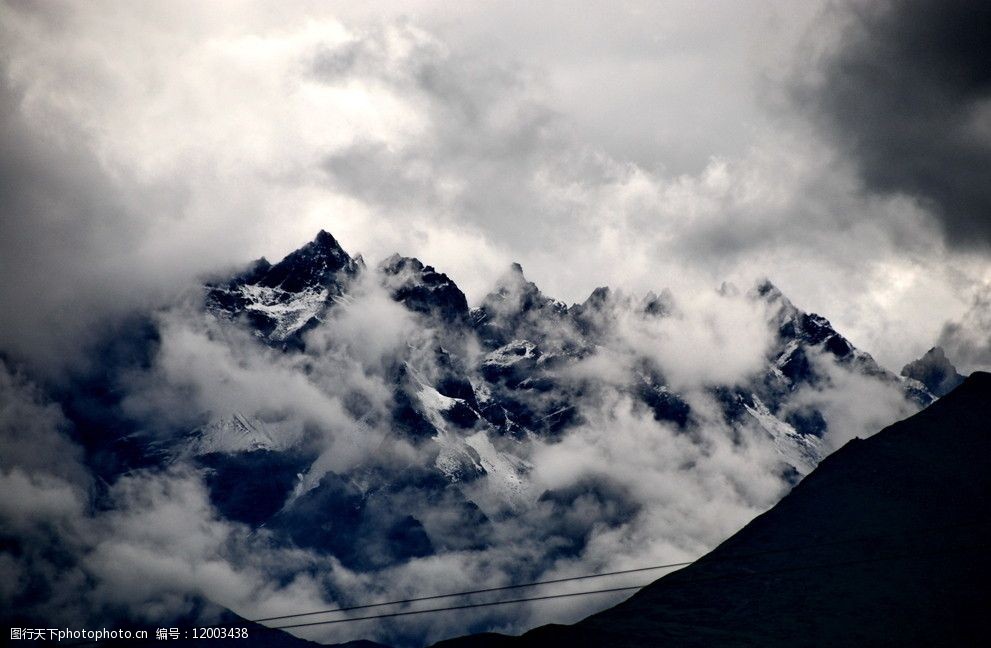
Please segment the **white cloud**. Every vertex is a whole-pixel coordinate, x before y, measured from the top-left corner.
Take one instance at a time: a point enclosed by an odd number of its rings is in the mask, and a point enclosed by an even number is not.
[[[745,288],[767,275],[800,307],[821,312],[858,345],[895,369],[930,346],[946,321],[961,323],[943,334],[971,367],[979,366],[986,346],[986,318],[971,308],[974,288],[991,280],[985,259],[946,250],[919,205],[905,199],[864,197],[847,163],[780,104],[781,77],[818,4],[600,4],[580,13],[565,5],[482,4],[453,16],[445,2],[368,9],[351,4],[227,5],[172,3],[2,5],[1,181],[11,190],[0,215],[0,351],[58,378],[129,312],[156,307],[161,336],[150,370],[125,375],[123,410],[151,432],[172,434],[234,411],[260,417],[285,436],[311,439],[318,455],[307,482],[372,461],[405,465],[425,461],[423,452],[403,442],[380,446],[391,398],[390,365],[429,335],[375,285],[363,284],[309,336],[309,352],[291,357],[264,347],[246,333],[216,326],[178,301],[198,276],[261,256],[278,257],[325,227],[372,264],[397,250],[450,274],[476,304],[509,261],[520,260],[547,295],[578,302],[600,284],[640,293],[671,287],[678,310],[659,321],[620,313],[616,338],[565,378],[597,377],[602,384],[581,403],[586,422],[560,442],[521,448],[540,487],[573,494],[573,510],[544,499],[517,518],[497,519],[487,549],[455,547],[457,521],[426,512],[422,521],[455,548],[391,568],[385,579],[328,561],[324,577],[299,576],[280,586],[276,578],[318,559],[302,552],[260,551],[241,526],[218,519],[196,472],[142,473],[122,479],[110,493],[116,508],[102,515],[87,510],[89,480],[62,413],[2,367],[0,513],[26,537],[42,538],[38,520],[59,521],[62,544],[76,560],[65,570],[36,556],[20,564],[73,591],[90,576],[107,603],[134,601],[149,618],[183,609],[196,593],[251,617],[308,609],[328,603],[328,584],[364,600],[504,583],[520,564],[534,565],[534,578],[694,557],[771,504],[784,491],[773,448],[753,429],[735,443],[699,386],[737,381],[760,364],[767,341],[766,319],[756,303],[711,289],[727,279]],[[896,392],[827,366],[830,388],[800,395],[823,409],[837,445],[907,414]],[[632,369],[634,351],[650,356],[705,422],[695,438],[641,415],[616,389]],[[600,600],[484,613],[493,626],[516,631],[547,616],[573,620]],[[440,638],[480,617],[466,614],[382,623],[380,637]],[[589,534],[582,553],[545,563],[545,552],[573,531]],[[354,638],[368,629],[322,629],[324,639]],[[358,392],[371,415],[359,418],[345,403]],[[434,510],[411,493],[401,504]],[[81,612],[70,601],[58,600],[67,617]]]
[[[889,384],[842,368],[826,356],[815,356],[813,360],[826,379],[826,383],[815,387],[806,386],[798,393],[793,401],[793,407],[811,406],[821,411],[829,427],[830,432],[825,439],[828,450],[833,451],[855,437],[866,438],[888,426],[915,413],[917,409],[906,398],[897,384]]]
[[[758,370],[764,361],[771,336],[763,303],[738,294],[720,294],[713,291],[701,291],[687,296],[687,304],[677,300],[676,312],[667,317],[626,319],[620,329],[631,348],[655,360],[672,388],[677,391],[696,389],[707,384],[735,385],[742,382]]]
[[[26,357],[48,354],[51,364],[99,327],[102,316],[160,300],[198,273],[261,255],[278,256],[325,227],[373,263],[399,249],[449,273],[477,302],[498,268],[518,259],[547,294],[578,301],[598,284],[644,290],[769,276],[799,304],[826,315],[894,367],[929,346],[944,321],[962,316],[970,284],[988,279],[982,263],[945,251],[915,204],[861,196],[851,171],[777,100],[765,102],[756,90],[774,92],[816,8],[783,3],[728,9],[690,5],[590,7],[588,15],[547,7],[518,12],[484,4],[455,21],[434,3],[368,12],[350,7],[302,4],[280,13],[250,2],[234,13],[194,4],[170,5],[109,4],[94,12],[68,4],[48,10],[6,6],[4,71],[10,81],[8,129],[31,137],[10,142],[8,155],[45,160],[45,172],[10,179],[12,186],[45,186],[33,193],[22,187],[28,210],[6,224],[4,240],[12,242],[4,344]],[[745,69],[744,82],[704,84],[690,93],[678,70],[693,69],[692,79],[719,79],[728,67]],[[61,345],[42,344],[35,333],[42,326],[64,329]],[[554,21],[538,42],[523,38],[543,21]],[[576,62],[590,57],[598,64],[579,77]],[[89,200],[61,200],[79,185]],[[494,24],[518,28],[495,39]],[[49,272],[30,271],[40,257]],[[943,309],[919,309],[927,299]],[[596,87],[594,102],[582,87]]]

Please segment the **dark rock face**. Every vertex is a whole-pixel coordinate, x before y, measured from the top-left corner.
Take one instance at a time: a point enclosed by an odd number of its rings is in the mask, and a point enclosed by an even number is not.
[[[438,331],[430,374],[410,379],[404,366],[396,369],[394,418],[396,430],[409,438],[427,440],[438,432],[416,395],[426,388],[454,401],[439,416],[457,428],[468,431],[487,424],[507,436],[558,434],[583,421],[577,398],[595,387],[587,381],[562,380],[562,373],[609,343],[619,313],[632,312],[643,318],[669,318],[674,310],[671,293],[650,294],[637,303],[605,287],[596,288],[585,302],[569,307],[548,297],[514,263],[478,307],[470,311],[464,294],[451,278],[417,259],[393,255],[374,269],[390,296],[417,316],[424,327]],[[806,406],[799,412],[789,406],[792,395],[803,388],[827,385],[829,380],[813,358],[822,355],[833,357],[838,365],[902,389],[908,399],[923,407],[934,398],[920,382],[904,382],[882,368],[867,354],[856,349],[821,316],[800,311],[767,280],[752,290],[751,298],[765,301],[775,314],[776,339],[768,354],[768,370],[742,386],[712,386],[712,394],[724,405],[727,422],[738,425],[762,407],[797,434],[821,439],[827,425],[821,413]],[[303,334],[319,323],[336,299],[346,298],[351,280],[364,266],[350,257],[330,234],[322,231],[317,238],[273,266],[263,259],[230,280],[208,286],[207,305],[221,316],[243,320],[266,342],[289,350],[303,348]],[[663,375],[647,362],[630,381],[627,392],[652,412],[655,418],[685,429],[693,424],[691,409],[681,396],[668,389]],[[466,345],[469,339],[475,339],[484,352],[477,363],[466,362]]]
[[[269,450],[233,454],[223,453],[211,453],[200,457],[198,463],[207,469],[205,480],[210,492],[212,502],[225,518],[253,525],[263,524],[280,510],[296,484],[297,474],[313,461],[314,457],[301,456],[293,452],[273,452]],[[265,480],[258,479],[259,474],[265,474]]]
[[[683,428],[688,424],[691,413],[691,407],[682,397],[674,393],[665,387],[658,376],[645,373],[641,376],[634,389],[635,395],[645,404],[649,407],[653,414],[655,420],[672,422]]]
[[[508,272],[498,280],[495,290],[485,297],[479,307],[471,313],[473,326],[485,348],[496,349],[518,339],[529,340],[546,337],[547,333],[559,327],[567,315],[567,306],[543,295],[534,283],[526,280],[521,265],[514,263]]]
[[[372,492],[362,492],[350,478],[328,472],[314,488],[300,495],[271,518],[267,526],[293,545],[336,556],[344,564],[351,568],[365,570],[377,569],[434,553],[434,548],[421,522],[414,516],[393,505],[393,501],[404,501],[404,491],[411,488],[437,489],[432,476],[421,473],[407,476]]]
[[[572,306],[569,310],[569,315],[574,322],[577,331],[585,337],[600,335],[608,331],[611,322],[609,306],[614,300],[614,296],[608,287],[597,287],[583,303]]]
[[[332,235],[322,229],[313,241],[291,253],[279,263],[267,269],[254,283],[271,288],[278,288],[288,293],[294,293],[319,286],[326,287],[335,283],[337,273],[343,270],[352,274],[356,269],[356,263],[343,249]]]
[[[493,437],[521,440],[529,436],[554,438],[583,423],[582,402],[595,400],[599,388],[594,378],[571,378],[568,371],[610,344],[619,317],[666,318],[677,310],[668,291],[636,301],[605,287],[597,288],[583,303],[569,306],[545,296],[514,263],[476,309],[470,310],[464,294],[451,278],[417,259],[393,255],[374,268],[377,281],[394,300],[407,308],[431,336],[433,346],[396,359],[387,380],[392,386],[392,408],[386,415],[394,435],[419,445],[460,438],[481,430]],[[777,333],[767,354],[767,368],[741,385],[713,385],[708,389],[731,426],[758,424],[788,448],[782,471],[804,474],[822,457],[819,442],[828,430],[823,414],[810,405],[792,406],[792,397],[802,389],[826,387],[830,379],[817,358],[832,358],[836,365],[902,389],[908,400],[924,406],[934,398],[920,383],[904,381],[884,370],[867,354],[856,349],[823,317],[798,310],[772,283],[764,281],[749,296],[766,304]],[[331,235],[322,231],[315,239],[273,266],[262,258],[236,277],[207,286],[207,307],[218,316],[243,322],[263,341],[293,354],[304,347],[303,334],[321,321],[336,302],[350,300],[352,281],[364,268],[362,261],[351,258]],[[656,420],[690,433],[698,423],[686,398],[669,388],[662,372],[647,358],[637,361],[624,392]],[[487,474],[475,450],[459,441],[460,447],[437,459],[449,484],[470,481]],[[230,467],[219,461],[210,481],[231,497]],[[362,417],[360,398],[350,405],[353,417]],[[482,353],[468,353],[473,343]],[[241,520],[248,512],[236,512]]]
[[[351,281],[362,270],[363,262],[359,259],[351,259],[331,234],[321,230],[315,239],[287,256],[273,267],[264,257],[254,262],[243,272],[225,281],[207,285],[207,303],[211,311],[225,318],[245,320],[257,335],[274,344],[286,348],[303,348],[302,335],[317,324],[333,303],[333,299],[345,293]]]
[[[587,366],[613,352],[624,317],[652,327],[680,314],[668,291],[638,301],[606,288],[596,289],[583,303],[569,306],[545,296],[515,263],[474,310],[451,278],[416,259],[394,256],[372,268],[347,254],[330,234],[324,233],[274,265],[262,258],[240,273],[205,286],[205,308],[213,317],[206,333],[222,338],[234,328],[251,331],[267,358],[340,401],[344,431],[358,447],[373,449],[330,473],[321,462],[329,424],[287,414],[279,407],[242,412],[192,412],[179,423],[167,417],[145,436],[136,433],[121,403],[122,393],[112,380],[98,377],[64,407],[91,459],[108,481],[132,469],[159,469],[177,461],[201,471],[212,505],[225,520],[245,523],[278,546],[301,547],[355,570],[390,569],[409,560],[448,551],[483,551],[506,542],[504,520],[518,519],[538,537],[528,539],[538,550],[516,573],[539,578],[549,559],[581,555],[599,528],[620,529],[638,516],[630,495],[602,478],[547,492],[534,492],[526,451],[535,442],[551,445],[595,418],[606,397],[621,399],[633,414],[692,440],[706,424],[710,399],[725,419],[730,442],[737,443],[744,427],[769,436],[781,458],[774,474],[794,485],[820,461],[828,425],[823,413],[797,396],[827,385],[837,369],[899,388],[909,401],[925,404],[933,398],[922,384],[889,374],[835,331],[825,318],[799,311],[770,282],[757,287],[750,298],[766,302],[773,334],[763,367],[737,385],[704,385],[702,395],[677,392],[645,349],[619,349],[630,356],[608,383]],[[373,368],[331,344],[336,316],[379,288],[404,309],[415,330]],[[150,316],[105,350],[101,368],[116,367],[121,377],[153,368],[160,333]],[[350,375],[332,373],[351,361],[368,374],[376,390],[349,383]],[[528,527],[526,517],[545,513],[551,521]],[[390,444],[408,450],[401,463],[388,451]],[[328,336],[305,334],[319,325]],[[229,336],[240,344],[254,344],[242,336]]]
[[[551,559],[577,556],[585,546],[593,534],[607,528],[618,529],[637,512],[629,497],[606,479],[588,479],[583,482],[560,490],[549,490],[541,495],[540,504],[548,508],[553,525],[550,541],[554,548]]]
[[[927,389],[937,396],[942,397],[954,389],[962,383],[965,377],[958,373],[956,369],[946,356],[942,348],[934,346],[920,358],[904,366],[900,375],[920,381]]]
[[[898,388],[908,400],[920,407],[928,406],[935,398],[922,384],[904,380],[883,368],[868,354],[854,347],[847,339],[837,332],[825,317],[800,311],[769,281],[765,280],[750,293],[753,297],[762,300],[775,310],[773,321],[777,329],[777,335],[769,355],[769,371],[765,373],[759,385],[748,386],[774,414],[780,411],[780,405],[788,401],[790,395],[803,387],[816,388],[828,384],[829,378],[812,359],[813,354],[822,353],[832,357],[838,366],[861,375]],[[804,435],[822,436],[824,420],[821,413],[804,408],[802,412],[788,412],[784,418]],[[751,395],[741,392],[742,399],[748,400]]]
[[[924,411],[865,440],[855,439],[826,459],[784,499],[702,559],[647,586],[624,603],[570,626],[543,626],[516,638],[490,634],[440,642],[437,647],[482,646],[823,646],[834,645],[889,646],[983,645],[987,638],[987,610],[991,608],[991,559],[986,550],[991,537],[991,427],[991,374],[975,373],[956,389]]]
[[[317,238],[274,265],[262,259],[238,275],[206,287],[206,308],[225,326],[241,326],[304,369],[318,351],[306,348],[306,333],[379,286],[407,311],[417,328],[415,336],[374,370],[383,387],[383,404],[377,408],[357,389],[341,398],[348,415],[357,421],[373,420],[375,431],[387,430],[383,443],[404,443],[416,451],[417,461],[401,468],[370,460],[341,474],[306,475],[317,459],[305,440],[292,447],[279,446],[263,425],[235,415],[238,425],[208,424],[179,439],[197,438],[201,450],[184,449],[204,471],[212,502],[225,517],[268,530],[278,542],[332,556],[353,570],[383,569],[444,550],[481,550],[501,540],[489,520],[534,508],[547,511],[556,522],[542,529],[549,551],[561,557],[581,555],[596,528],[619,527],[638,515],[624,495],[604,481],[548,493],[529,493],[527,454],[517,450],[533,439],[550,444],[588,421],[587,413],[615,390],[639,413],[693,439],[708,415],[694,410],[689,396],[672,389],[662,371],[643,349],[622,350],[635,355],[609,389],[595,373],[581,372],[583,362],[610,351],[624,317],[650,327],[678,315],[675,300],[667,291],[637,301],[609,288],[597,288],[583,303],[569,306],[545,296],[515,263],[474,310],[451,278],[417,259],[394,255],[371,269],[348,255],[331,235],[321,231]],[[796,394],[829,386],[832,371],[848,371],[902,390],[907,403],[928,404],[933,398],[922,384],[892,375],[835,331],[826,318],[800,311],[767,281],[747,295],[769,313],[772,338],[765,366],[740,384],[704,386],[734,436],[747,426],[766,433],[781,457],[778,475],[794,485],[822,459],[828,423],[816,406],[797,402]],[[520,490],[500,491],[504,509],[483,513],[468,492],[494,483],[517,484]],[[469,527],[445,528],[454,519],[475,521]]]
[[[384,282],[394,300],[403,304],[412,311],[424,314],[449,324],[463,324],[467,322],[469,311],[465,295],[447,275],[438,272],[431,266],[425,266],[417,259],[394,255],[380,264],[379,269],[383,276]]]

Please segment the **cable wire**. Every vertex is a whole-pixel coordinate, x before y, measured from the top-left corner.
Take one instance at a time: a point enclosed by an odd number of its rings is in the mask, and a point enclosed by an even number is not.
[[[649,571],[691,565],[694,561],[673,563],[607,572],[588,574],[579,576],[559,578],[511,585],[441,594],[375,603],[336,608],[302,613],[297,613],[251,620],[256,623],[330,613],[348,611],[431,600],[524,588],[573,581]]]
[[[613,571],[596,573],[473,590],[462,591],[357,605],[254,619],[249,620],[255,623],[262,623],[294,618],[404,604],[517,589],[581,580],[687,566],[701,560],[704,556],[694,560]],[[780,553],[786,553],[821,547],[868,541],[881,536],[900,535],[907,533],[923,533],[991,523],[987,520],[974,522],[960,523],[943,527],[934,527],[897,532],[874,534],[819,543],[813,543],[783,547],[742,554],[732,554],[709,559],[713,561],[727,561]]]
[[[267,628],[270,630],[281,630],[356,621],[414,615],[436,612],[466,609],[509,604],[581,596],[595,594],[637,590],[641,589],[650,583],[646,584],[604,589],[529,597],[496,601],[481,602],[421,610],[410,610],[398,612],[313,622],[294,624]]]
[[[263,626],[257,630],[273,631],[333,624],[494,606],[626,591],[639,590],[651,583],[638,585],[526,597],[496,601],[487,601],[419,610],[407,610],[396,612],[277,626]],[[371,604],[273,617],[264,620],[276,620],[404,603],[541,585],[646,571],[668,567],[685,566],[704,559],[704,557],[695,561],[654,566],[526,583],[515,585]],[[770,570],[747,571],[742,573],[692,578],[686,581],[686,585],[701,584],[724,580],[733,580],[763,575],[848,566],[893,560],[947,556],[951,551],[910,554],[885,555],[867,558],[828,563],[796,565]],[[744,554],[732,554],[711,559],[715,563],[779,553],[786,553],[823,547],[866,541],[886,536],[901,536],[943,531],[959,528],[991,524],[991,520],[986,519],[943,526],[876,534],[821,543],[813,543]],[[65,645],[80,646],[99,644],[100,640]],[[983,551],[985,546],[967,548]]]
[[[349,622],[405,616],[527,602],[612,592],[639,590],[651,584],[647,583],[642,585],[522,598],[499,601],[491,601],[436,608],[389,613],[286,625],[266,628],[270,631],[301,628]],[[878,562],[948,555],[951,552],[925,552],[927,553],[894,555],[819,564],[794,566],[770,570],[756,571],[689,580],[687,584],[692,584],[726,580],[733,580],[758,576],[829,568],[844,567]],[[983,551],[984,547],[972,547],[972,549]]]

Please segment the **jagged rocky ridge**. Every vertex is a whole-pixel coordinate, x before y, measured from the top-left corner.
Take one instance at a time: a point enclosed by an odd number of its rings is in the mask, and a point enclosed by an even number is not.
[[[886,372],[818,316],[803,313],[766,281],[744,294],[725,286],[711,302],[740,309],[747,321],[763,316],[772,333],[750,376],[681,388],[663,353],[665,335],[636,337],[646,331],[684,331],[693,313],[666,291],[639,299],[602,287],[574,306],[548,298],[514,264],[474,309],[451,278],[418,260],[395,255],[374,266],[350,256],[330,234],[325,233],[274,265],[265,260],[207,282],[198,299],[173,302],[120,324],[93,351],[93,369],[53,392],[95,478],[91,498],[97,517],[119,505],[117,483],[181,484],[196,501],[195,523],[230,535],[220,553],[233,562],[252,555],[273,588],[309,578],[317,591],[305,598],[346,605],[443,592],[453,575],[462,588],[502,585],[627,566],[659,556],[694,556],[773,503],[835,446],[838,419],[860,408],[823,400],[860,389],[896,401],[894,409],[906,414],[933,399],[922,383]],[[417,646],[454,634],[527,622],[503,607],[444,630],[407,620],[375,626],[374,638],[399,646]],[[215,602],[244,615],[260,615],[238,599],[221,594]],[[182,585],[178,595],[212,604],[216,593]]]
[[[262,342],[289,354],[305,351],[308,332],[330,315],[337,304],[347,302],[360,279],[372,279],[415,316],[424,335],[390,369],[393,405],[386,424],[395,436],[426,450],[432,461],[394,473],[374,467],[359,476],[322,473],[307,483],[306,473],[314,460],[296,440],[268,430],[265,423],[234,412],[222,413],[187,435],[172,453],[196,457],[211,470],[210,483],[218,508],[230,517],[283,530],[299,545],[332,552],[349,565],[377,566],[437,551],[415,512],[393,514],[384,529],[381,515],[365,516],[363,510],[390,508],[411,488],[476,520],[482,534],[487,517],[472,498],[456,490],[485,476],[508,510],[519,510],[535,499],[554,495],[529,492],[527,461],[515,451],[527,438],[555,439],[584,421],[580,403],[596,394],[596,380],[571,376],[567,370],[609,345],[616,318],[627,313],[644,318],[669,318],[677,306],[668,292],[637,299],[598,287],[583,304],[568,305],[546,297],[515,263],[476,308],[470,310],[464,294],[448,276],[416,259],[394,255],[372,269],[349,255],[329,233],[321,231],[316,239],[274,265],[261,258],[240,274],[206,286],[206,309],[220,321],[248,328]],[[799,389],[829,382],[821,358],[844,370],[897,387],[919,408],[935,399],[923,383],[891,374],[837,332],[824,317],[800,311],[767,280],[750,291],[747,298],[765,302],[775,333],[765,368],[740,385],[710,385],[728,426],[755,425],[772,439],[780,456],[781,474],[794,481],[811,471],[824,455],[825,417],[817,409],[790,402]],[[687,399],[669,387],[660,368],[645,355],[637,363],[623,390],[654,418],[691,435],[699,422]],[[247,484],[261,466],[271,477],[263,486]],[[463,546],[483,541],[466,532]],[[360,415],[360,397],[352,405]],[[334,518],[332,528],[319,521]]]
[[[364,265],[362,258],[353,259],[343,250],[332,235],[322,230],[314,240],[291,254],[274,266],[263,257],[254,262],[243,272],[227,280],[209,287],[208,300],[213,311],[226,314],[233,318],[242,318],[262,337],[271,343],[301,346],[303,333],[314,326],[334,301],[343,297],[347,291],[348,284]]]
[[[938,403],[865,439],[854,439],[829,457],[783,500],[693,564],[653,582],[622,603],[571,625],[543,625],[516,638],[488,632],[440,642],[436,648],[613,647],[666,646],[682,648],[720,646],[973,646],[986,644],[991,562],[986,548],[991,538],[991,520],[987,515],[991,494],[991,374],[976,372]]]
[[[965,377],[958,373],[956,369],[946,356],[942,348],[938,347],[933,347],[920,358],[905,365],[900,372],[902,376],[919,381],[932,393],[937,397],[941,397],[949,393],[963,382]]]
[[[302,346],[305,331],[320,321],[336,302],[348,299],[348,289],[358,272],[375,272],[392,297],[423,318],[424,326],[438,329],[436,360],[446,371],[433,382],[426,381],[409,365],[398,379],[407,395],[425,394],[408,414],[428,418],[431,405],[438,405],[448,422],[464,429],[483,419],[501,434],[555,434],[580,415],[571,406],[567,386],[553,370],[593,354],[604,341],[616,309],[630,309],[651,317],[665,317],[673,309],[671,295],[649,295],[638,302],[598,287],[584,303],[569,306],[543,295],[537,286],[525,278],[520,264],[514,264],[477,308],[469,310],[465,296],[449,277],[417,259],[394,255],[369,271],[360,258],[352,259],[330,234],[322,231],[315,240],[273,266],[263,258],[229,281],[207,286],[208,310],[226,319],[242,321],[269,344]],[[824,380],[811,359],[813,353],[824,352],[852,371],[893,384],[899,384],[907,398],[924,407],[935,397],[914,375],[902,380],[879,366],[870,355],[855,348],[822,317],[800,311],[768,280],[751,291],[751,297],[770,304],[777,333],[765,370],[743,388],[712,387],[723,401],[728,419],[749,415],[770,421],[798,387]],[[634,376],[630,388],[658,418],[684,426],[690,424],[691,412],[687,404],[665,386],[663,376],[645,361],[643,371]],[[824,421],[814,411],[777,421],[778,429],[808,440],[822,436]],[[469,335],[480,342],[484,353],[475,367],[453,355]],[[434,436],[428,420],[426,426],[412,425],[411,432]]]

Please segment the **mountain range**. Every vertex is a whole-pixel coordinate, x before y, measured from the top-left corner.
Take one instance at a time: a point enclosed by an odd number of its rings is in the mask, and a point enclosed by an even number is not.
[[[440,642],[436,648],[542,646],[975,646],[987,643],[987,613],[991,606],[991,563],[986,550],[991,538],[991,374],[978,372],[924,411],[865,440],[855,439],[827,458],[778,504],[692,565],[653,582],[622,603],[571,626],[543,626],[516,638],[487,634]]]
[[[352,258],[332,235],[324,231],[274,265],[262,258],[230,277],[212,281],[205,288],[205,310],[222,324],[247,329],[261,342],[288,355],[305,351],[309,333],[353,299],[365,280],[372,281],[412,315],[423,335],[386,369],[393,402],[387,427],[401,439],[427,451],[430,461],[395,474],[366,472],[358,489],[352,475],[314,472],[305,444],[272,430],[272,424],[237,412],[219,413],[168,449],[173,456],[193,456],[211,470],[209,482],[216,507],[233,519],[284,531],[293,542],[309,548],[330,551],[352,566],[379,566],[436,551],[415,510],[389,516],[388,528],[381,528],[381,500],[405,489],[434,491],[486,479],[507,510],[518,510],[546,494],[531,492],[526,458],[518,449],[528,438],[556,439],[584,421],[581,403],[596,396],[597,379],[571,371],[581,362],[615,345],[614,331],[623,317],[654,321],[676,316],[678,306],[670,293],[650,294],[640,299],[598,287],[584,302],[570,306],[546,296],[514,263],[476,308],[469,308],[464,292],[446,275],[416,259],[394,255],[370,269],[360,257]],[[910,410],[927,406],[936,397],[923,380],[892,374],[838,333],[824,317],[799,310],[768,280],[748,291],[746,298],[765,307],[772,335],[763,367],[741,384],[707,386],[727,427],[755,426],[772,441],[780,457],[780,472],[794,483],[826,456],[827,417],[813,405],[797,402],[795,394],[828,386],[833,368],[900,390]],[[659,365],[647,354],[637,354],[620,390],[651,417],[691,435],[703,422],[685,396],[669,386]],[[483,522],[489,514],[468,497],[459,496],[457,506]],[[270,477],[263,485],[250,479],[263,466]],[[364,511],[377,508],[376,521],[371,527]],[[329,530],[323,520],[329,516],[342,520]],[[354,396],[355,415],[360,418],[360,396]],[[388,538],[387,547],[372,538]]]
[[[844,440],[873,430],[855,426],[859,394],[885,401],[884,415],[901,418],[932,404],[962,379],[938,349],[894,375],[836,331],[827,318],[800,310],[768,280],[743,291],[725,284],[709,295],[716,308],[737,308],[759,323],[757,334],[723,341],[754,358],[742,371],[720,372],[721,357],[691,385],[656,351],[681,343],[676,352],[689,367],[703,362],[705,338],[688,336],[675,343],[668,333],[711,324],[691,319],[691,306],[666,290],[637,297],[602,286],[570,306],[546,295],[513,263],[474,308],[451,277],[417,259],[394,255],[373,266],[347,252],[331,234],[324,232],[275,264],[263,259],[206,281],[189,302],[141,317],[116,331],[96,353],[99,371],[54,393],[95,478],[90,498],[97,513],[113,508],[114,484],[138,476],[185,480],[208,498],[207,521],[274,556],[261,570],[276,584],[306,577],[321,587],[319,598],[350,605],[397,595],[382,584],[399,575],[456,564],[494,586],[542,579],[548,574],[609,566],[610,555],[595,547],[606,537],[618,538],[632,556],[648,534],[661,529],[666,550],[694,556],[734,528],[690,509],[693,501],[743,524],[809,475]],[[422,645],[452,632],[427,625],[411,631],[400,623],[373,637],[395,645]],[[614,473],[638,469],[662,490],[659,511],[655,491]],[[201,593],[188,595],[186,610],[226,607]],[[412,580],[398,597],[421,595],[429,585]],[[736,336],[732,326],[715,337]]]

